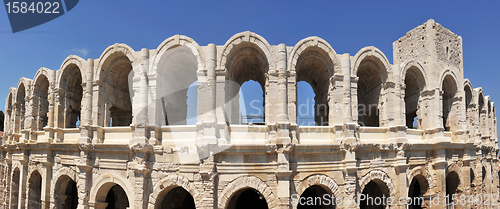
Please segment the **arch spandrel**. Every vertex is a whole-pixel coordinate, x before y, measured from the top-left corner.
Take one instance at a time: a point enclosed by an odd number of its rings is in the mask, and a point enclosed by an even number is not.
[[[198,66],[198,70],[202,70],[206,69],[205,61],[205,57],[203,51],[198,44],[198,43],[191,38],[187,36],[181,35],[175,35],[166,39],[159,45],[155,51],[155,55],[151,58],[153,58],[151,69],[153,70],[149,73],[158,74],[157,70],[160,63],[164,54],[169,50],[179,46],[185,46],[190,49],[194,56],[196,57]]]
[[[227,41],[223,47],[218,64],[218,68],[222,68],[223,69],[227,68],[228,60],[228,56],[230,59],[230,53],[232,53],[234,48],[240,46],[244,45],[246,43],[255,45],[258,50],[262,51],[266,58],[270,69],[275,69],[275,62],[273,54],[270,46],[266,39],[259,35],[255,33],[249,31],[245,31],[234,35]]]
[[[227,208],[228,204],[235,193],[242,189],[249,188],[255,189],[261,193],[264,197],[268,205],[268,208],[278,208],[278,200],[276,196],[273,192],[271,188],[263,181],[259,178],[254,176],[239,176],[232,181],[227,185],[219,196],[218,208]]]
[[[45,76],[49,82],[49,84],[50,86],[54,84],[54,77],[55,71],[44,67],[41,67],[37,72],[33,80],[33,84],[37,84],[38,83],[41,76]]]

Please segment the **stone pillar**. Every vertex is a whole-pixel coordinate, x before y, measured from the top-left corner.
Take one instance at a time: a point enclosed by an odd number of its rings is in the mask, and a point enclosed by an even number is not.
[[[217,185],[218,179],[218,175],[216,171],[216,167],[213,156],[210,156],[200,164],[200,172],[202,183],[203,188],[202,199],[203,197],[201,208],[204,209],[212,209],[217,208],[217,195],[218,187],[217,189],[218,183]]]
[[[345,76],[344,80],[345,86],[344,99],[343,99],[345,111],[344,120],[345,120],[343,129],[344,131],[343,135],[343,139],[344,143],[355,143],[357,140],[355,135],[360,126],[357,124],[358,118],[358,112],[357,103],[358,105],[357,96],[357,83],[359,78],[355,75],[352,75],[351,66],[351,59],[348,53],[341,55],[342,71]]]
[[[437,196],[431,197],[432,199],[433,200],[438,197],[437,195],[439,195],[439,201],[440,204],[436,204],[434,203],[430,205],[429,209],[435,209],[446,208],[446,178],[447,172],[446,174],[446,169],[448,165],[446,160],[446,156],[445,149],[439,149],[432,167],[433,167],[433,171],[430,171],[435,174],[436,178],[436,191],[433,193]]]
[[[78,209],[89,209],[89,201],[90,197],[89,195],[91,187],[92,169],[92,163],[89,155],[93,148],[88,142],[83,144],[77,144],[80,151],[80,156],[77,160],[76,164],[78,169],[78,174],[77,172],[78,177],[76,182],[78,190]]]
[[[198,95],[197,110],[198,114],[197,121],[198,132],[199,134],[197,144],[199,153],[202,154],[202,158],[208,157],[210,154],[209,146],[217,144],[216,129],[217,124],[216,123],[217,120],[215,111],[216,111],[216,62],[216,54],[217,52],[215,44],[208,44],[206,52],[206,70],[198,70]]]
[[[92,130],[91,126],[92,122],[92,84],[94,68],[94,59],[88,59],[87,63],[87,67],[85,68],[86,78],[85,83],[81,84],[84,90],[82,97],[81,119],[80,132],[81,135],[78,142],[81,143],[91,143],[92,134]]]
[[[26,185],[28,182],[27,176],[28,177],[29,176],[28,171],[28,158],[27,154],[28,153],[24,153],[23,158],[21,161],[22,165],[22,168],[20,172],[19,188],[18,205],[20,209],[26,208],[25,207],[27,194],[27,190]],[[22,149],[26,152],[26,145],[23,145]]]
[[[346,174],[344,177],[345,182],[344,186],[345,196],[345,200],[358,200],[357,195],[358,190],[357,187],[358,182],[357,175],[357,167],[356,163],[355,152],[351,150],[345,150],[345,168]],[[351,202],[346,203],[344,200],[343,203],[339,208],[352,209],[356,209],[360,207],[356,204]]]
[[[291,176],[293,171],[290,169],[289,158],[289,153],[293,151],[294,145],[290,143],[286,145],[278,145],[276,150],[278,166],[276,173],[277,178],[278,182],[278,190],[277,194],[278,198],[278,209],[286,209],[290,208],[290,195],[291,197],[290,188],[290,184]]]
[[[287,86],[287,54],[286,45],[282,43],[283,44],[278,45],[278,52],[277,71],[277,81],[276,85],[274,85],[277,89],[277,100],[267,100],[277,102],[274,107],[279,111],[276,111],[278,115],[275,117],[276,121],[275,125],[276,133],[276,144],[287,144],[291,143],[290,132],[290,123],[288,120],[288,100],[287,95],[288,91]]]
[[[43,163],[42,180],[41,201],[41,208],[44,209],[49,209],[50,207],[50,197],[52,193],[50,190],[51,186],[52,172],[52,163],[50,159],[53,157],[51,157],[52,153],[49,149],[47,157],[46,158],[46,162]]]
[[[216,117],[217,125],[216,134],[218,138],[218,144],[227,144],[229,139],[229,130],[227,125],[230,121],[230,115],[227,115],[227,110],[226,105],[231,105],[226,103],[226,91],[231,90],[226,88],[226,70],[219,68],[215,70],[216,82],[216,91],[217,91],[215,99],[216,105]]]
[[[140,63],[134,64],[133,69],[133,73],[139,73],[140,80],[139,85],[139,96],[138,94],[139,100],[137,101],[131,101],[139,106],[134,110],[133,108],[133,112],[137,115],[135,115],[134,134],[134,138],[129,142],[130,144],[141,143],[147,144],[148,143],[146,135],[147,129],[148,100],[148,94],[149,94],[147,86],[147,72],[149,68],[149,50],[145,48],[141,49]],[[153,140],[149,143],[153,144],[157,144],[158,142]]]
[[[129,204],[134,204],[133,208],[147,208],[149,193],[148,183],[151,179],[150,174],[150,169],[148,169],[147,164],[148,160],[148,156],[152,151],[153,146],[149,145],[143,146],[137,144],[130,147],[134,152],[133,161],[129,163],[129,169],[133,170],[134,176],[135,187],[134,188],[135,196],[134,194],[135,199],[133,203]]]

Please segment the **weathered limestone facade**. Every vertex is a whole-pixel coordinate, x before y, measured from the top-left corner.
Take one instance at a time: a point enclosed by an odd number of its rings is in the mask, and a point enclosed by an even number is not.
[[[262,37],[249,31],[234,35],[222,47],[211,44],[201,47],[191,38],[179,35],[168,38],[155,49],[134,50],[125,44],[116,44],[107,48],[98,59],[84,59],[70,55],[57,70],[40,68],[33,79],[21,78],[16,88],[11,88],[6,103],[5,133],[0,150],[0,202],[3,208],[211,208],[295,208],[294,197],[321,197],[326,193],[338,199],[356,197],[361,194],[382,195],[397,200],[389,208],[413,208],[396,204],[399,197],[424,197],[422,208],[442,208],[447,204],[443,196],[454,194],[472,196],[496,195],[488,205],[471,203],[459,204],[455,208],[498,208],[499,180],[498,144],[494,104],[480,87],[474,88],[463,75],[462,38],[430,19],[393,43],[393,64],[375,47],[364,47],[356,55],[339,54],[323,39],[316,37],[305,38],[293,46],[271,45]],[[264,93],[265,124],[241,124],[236,94],[241,84],[249,80],[258,81]],[[315,92],[316,126],[298,126],[297,121],[297,84],[300,80],[308,82]],[[197,81],[197,116],[195,125],[186,125],[188,107],[186,94],[190,84]],[[335,208],[360,208],[356,205],[340,204]],[[437,196],[441,203],[432,205]]]

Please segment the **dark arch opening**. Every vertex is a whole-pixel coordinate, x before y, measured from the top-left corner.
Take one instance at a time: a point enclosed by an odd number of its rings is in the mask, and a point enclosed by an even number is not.
[[[105,201],[106,201],[107,205],[106,209],[124,209],[128,207],[129,207],[129,203],[128,198],[125,191],[124,191],[122,187],[116,184],[108,191]]]
[[[411,198],[411,202],[408,202],[409,206],[409,209],[421,209],[423,204],[424,204],[424,194],[427,192],[428,188],[428,183],[424,176],[420,175],[415,176],[410,184],[408,196],[409,197]]]
[[[35,101],[36,105],[34,105],[35,109],[33,115],[35,117],[36,121],[36,129],[40,131],[42,131],[45,126],[47,126],[48,120],[48,111],[49,103],[48,98],[49,82],[46,76],[45,75],[41,75],[38,79],[34,89]]]
[[[12,178],[11,193],[11,197],[10,201],[11,209],[18,209],[19,195],[19,191],[20,175],[20,171],[17,167],[16,169],[15,167]]]
[[[58,208],[67,209],[76,209],[78,205],[78,193],[77,186],[76,182],[71,179],[70,177],[66,176],[61,176],[58,181],[56,185],[56,191],[54,191],[56,194],[56,201],[57,199],[56,205],[58,205]]]
[[[466,85],[464,88],[465,93],[466,109],[466,113],[468,112],[470,104],[471,104],[472,100],[472,89],[468,86]]]
[[[82,78],[81,73],[79,67],[73,66],[72,68],[65,70],[62,76],[61,87],[64,91],[63,96],[64,99],[60,102],[64,111],[64,124],[60,124],[65,128],[76,128],[80,126],[82,96],[83,96]]]
[[[248,189],[243,189],[235,193],[231,199],[229,203],[227,208],[230,209],[268,209],[268,206],[266,201],[262,194],[258,191],[252,188],[246,188]]]
[[[483,185],[485,182],[486,175],[487,173],[485,168],[483,165],[482,170],[482,179]]]
[[[227,66],[228,72],[227,80],[226,103],[228,103],[227,116],[230,124],[242,124],[245,118],[249,118],[253,120],[255,124],[265,124],[265,87],[267,80],[266,75],[269,65],[264,53],[254,44],[246,43],[242,43],[232,49],[228,57],[228,62]],[[247,94],[243,93],[243,100],[252,107],[256,110],[262,110],[261,114],[257,115],[243,115],[240,109],[239,98],[239,91],[250,81],[254,81],[258,83],[262,91],[262,97],[258,96],[255,92],[251,94]],[[253,99],[250,95],[257,95]]]
[[[297,61],[296,69],[297,77],[296,76],[298,84],[303,81],[310,85],[314,93],[314,102],[306,102],[301,104],[307,104],[308,109],[314,110],[313,115],[316,126],[328,126],[329,124],[328,120],[329,118],[328,96],[329,82],[332,75],[333,67],[332,61],[326,52],[317,47],[311,47],[302,52]],[[303,92],[302,85],[297,85],[297,98],[301,98]],[[297,100],[297,106],[300,103]],[[298,106],[297,111],[301,108]]]
[[[357,73],[358,81],[357,97],[358,101],[358,125],[365,126],[378,127],[380,126],[379,115],[379,101],[383,83],[385,82],[380,72],[380,65],[375,61],[371,59],[363,60],[359,66]]]
[[[387,185],[381,181],[379,180],[371,180],[365,187],[361,193],[365,196],[364,200],[360,201],[360,209],[382,209],[386,208],[387,204],[387,198],[390,197],[389,192]]]
[[[25,95],[26,97],[25,87],[23,83],[22,83],[17,90],[17,103],[19,106],[19,108],[17,108],[17,112],[16,115],[17,115],[16,119],[17,129],[17,133],[21,133],[19,132],[24,129],[25,110]]]
[[[422,90],[425,88],[425,82],[422,74],[419,69],[415,67],[410,67],[407,71],[405,75],[405,96],[404,101],[405,99],[406,121],[406,126],[409,128],[420,128],[422,122],[422,118],[418,117],[419,109],[419,104]]]
[[[454,115],[453,107],[455,104],[455,98],[457,91],[457,86],[455,81],[452,76],[448,75],[444,78],[442,86],[442,92],[443,92],[442,96],[443,118],[442,116],[443,122],[443,127],[445,131],[451,131],[452,123],[457,122],[455,121],[454,120]]]
[[[41,201],[42,195],[41,197],[42,182],[42,178],[40,174],[36,171],[34,171],[31,175],[31,176],[28,182],[28,208],[31,209],[40,209],[42,208]]]
[[[333,195],[328,192],[322,187],[318,185],[313,185],[305,190],[300,197],[297,207],[297,209],[334,209],[335,207],[335,203],[333,198],[332,200]],[[328,205],[328,201],[324,201],[323,197],[327,197],[330,202]]]
[[[129,76],[132,71],[132,65],[130,60],[122,53],[113,54],[103,65],[101,71],[105,89],[104,102],[105,111],[104,120],[104,126],[110,127],[123,126],[129,126],[132,122],[132,105],[130,95],[130,89]]]
[[[181,187],[175,187],[169,191],[165,194],[160,196],[161,199],[157,199],[157,203],[161,203],[154,208],[159,209],[195,209],[195,203],[193,198],[190,193],[183,188]]]
[[[457,193],[457,189],[459,185],[460,181],[458,174],[455,171],[451,171],[446,177],[446,195],[449,197],[450,197],[454,196],[452,195]],[[453,204],[451,203],[454,201],[450,198],[447,198],[447,205]]]

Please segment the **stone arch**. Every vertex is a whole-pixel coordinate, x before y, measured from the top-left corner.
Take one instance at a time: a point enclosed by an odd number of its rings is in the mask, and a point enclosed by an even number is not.
[[[305,178],[297,184],[296,189],[296,191],[299,196],[308,188],[312,186],[316,185],[320,186],[325,189],[336,197],[342,197],[342,193],[339,189],[339,187],[335,180],[328,176],[323,174],[314,174]]]
[[[265,38],[255,33],[248,31],[244,31],[246,32],[241,32],[234,35],[226,42],[223,48],[222,52],[221,57],[218,64],[219,68],[226,68],[227,60],[228,57],[233,48],[243,43],[252,43],[256,45],[265,55],[271,68],[273,63],[274,65],[274,60],[273,55],[271,52],[271,47]]]
[[[157,47],[155,55],[153,59],[152,66],[154,67],[151,69],[157,69],[159,63],[163,54],[169,50],[179,46],[185,46],[189,48],[193,54],[197,59],[198,66],[198,70],[201,70],[206,69],[205,64],[204,54],[203,51],[198,44],[198,43],[191,38],[183,35],[175,35],[166,39]],[[156,72],[158,71],[153,70],[152,73]]]
[[[453,131],[458,129],[458,122],[460,111],[460,107],[461,101],[459,100],[461,92],[461,87],[459,83],[456,75],[450,70],[446,70],[443,74],[441,80],[440,87],[442,94],[442,121],[443,127],[445,131]]]
[[[315,105],[314,109],[316,109],[314,118],[317,125],[329,125],[329,110],[330,108],[328,103],[329,99],[330,79],[334,73],[340,73],[340,67],[341,65],[336,53],[329,44],[329,43],[322,39],[314,36],[303,39],[295,45],[290,54],[288,71],[294,76],[291,79],[295,86],[301,81],[307,82],[313,89],[315,96]],[[292,115],[297,115],[297,102],[295,102],[295,106]],[[290,95],[293,98],[299,98],[298,95]],[[293,87],[297,90],[300,87]],[[296,94],[300,93],[296,91]]]
[[[391,75],[390,75],[392,66],[383,52],[377,48],[373,46],[367,46],[369,47],[365,47],[358,51],[354,57],[354,61],[353,66],[351,69],[351,74],[352,76],[357,75],[360,66],[363,61],[367,59],[372,59],[376,61],[380,68],[378,69],[381,74],[382,77],[384,82],[391,78]]]
[[[262,123],[265,123],[266,108],[266,104],[268,104],[266,94],[266,86],[268,82],[268,71],[274,69],[275,69],[275,64],[271,48],[265,39],[254,33],[247,31],[235,35],[228,40],[224,46],[219,63],[220,68],[226,69],[226,83],[225,102],[230,104],[226,106],[229,123],[240,123],[243,117],[239,117],[240,112],[239,105],[239,91],[244,83],[252,80],[257,82],[260,86],[262,90],[262,107],[264,114],[260,115]]]
[[[189,179],[184,176],[180,175],[172,175],[163,178],[154,185],[152,194],[150,195],[148,209],[153,209],[157,208],[157,204],[161,203],[162,196],[165,195],[173,189],[177,187],[180,187],[187,191],[193,198],[195,203],[196,209],[202,205],[202,193],[191,183],[190,183]]]
[[[352,102],[354,111],[353,116],[361,126],[369,126],[376,127],[385,126],[387,121],[385,119],[384,115],[385,109],[383,108],[387,98],[383,98],[385,85],[388,80],[393,77],[389,75],[391,66],[386,57],[380,50],[372,46],[361,49],[355,56],[354,59],[354,63],[351,69],[351,75],[357,77],[357,92],[354,93],[358,96],[353,96],[353,100],[356,102]]]
[[[82,80],[82,81],[86,81],[86,75],[85,71],[88,70],[93,70],[91,69],[86,69],[85,66],[86,61],[80,57],[75,55],[70,55],[65,59],[61,65],[60,70],[58,70],[56,81],[56,86],[59,88],[63,88],[66,83],[64,81],[68,79],[67,77],[71,75],[71,73],[74,69],[76,66],[79,70],[79,73]]]
[[[27,192],[26,196],[27,200],[26,202],[27,206],[26,208],[34,209],[38,208],[41,209],[42,207],[42,174],[37,167],[39,166],[32,166],[31,172],[29,172],[29,175],[27,179],[28,181],[27,188]]]
[[[396,189],[394,185],[392,180],[386,172],[379,170],[372,170],[370,171],[360,178],[359,183],[360,191],[363,191],[365,187],[369,182],[373,180],[377,180],[385,184],[388,188],[390,197],[396,198]]]
[[[53,181],[51,181],[51,197],[50,195],[51,208],[58,208],[59,205],[62,204],[60,198],[63,194],[66,197],[62,198],[65,204],[70,203],[70,205],[73,200],[67,197],[67,189],[72,186],[76,187],[76,191],[77,203],[78,205],[78,200],[80,195],[86,193],[80,190],[78,183],[79,180],[77,172],[73,169],[65,166],[55,171],[55,175],[53,177]],[[74,185],[68,185],[71,181],[75,183]]]
[[[56,126],[63,128],[76,128],[78,122],[81,118],[81,114],[84,90],[82,85],[85,80],[85,75],[84,60],[76,55],[71,55],[62,63],[61,69],[58,73],[56,85],[58,90],[55,103],[57,117],[54,118],[57,120]]]
[[[409,170],[407,174],[407,182],[410,183],[411,183],[412,180],[418,176],[421,176],[425,179],[419,179],[422,180],[426,179],[426,185],[428,188],[427,192],[432,192],[433,190],[437,185],[435,181],[433,179],[431,173],[428,168],[429,167],[423,166],[418,166]]]
[[[133,104],[133,83],[134,69],[138,70],[139,68],[134,65],[139,65],[142,63],[136,63],[135,51],[126,44],[115,44],[110,46],[104,51],[99,59],[98,66],[96,69],[94,80],[102,83],[101,90],[98,99],[103,104],[98,106],[98,112],[102,114],[97,120],[97,124],[105,127],[116,126],[128,126],[132,124],[133,114],[132,116]]]
[[[109,191],[113,186],[117,185],[121,187],[125,192],[128,199],[129,204],[129,208],[131,209],[135,208],[134,205],[135,196],[134,187],[127,179],[119,175],[116,175],[111,172],[108,172],[96,178],[90,190],[90,197],[89,202],[95,204],[102,203],[106,201],[106,197]]]
[[[13,101],[16,90],[15,88],[11,87],[9,90],[8,96],[6,100],[5,111],[4,128],[5,136],[3,137],[3,141],[8,141],[12,140],[11,136],[14,131],[13,129],[14,119],[14,103]]]
[[[197,116],[197,105],[192,102],[188,102],[188,95],[197,98],[198,88],[194,87],[198,80],[198,71],[206,70],[203,52],[195,41],[187,36],[175,35],[165,40],[159,45],[153,58],[151,74],[157,74],[157,89],[161,89],[156,94],[156,111],[155,120],[158,125],[188,125],[188,119],[192,119]],[[192,91],[196,94],[187,95]]]
[[[459,195],[465,190],[461,187],[463,187],[463,179],[460,167],[455,163],[454,163],[450,165],[449,165],[446,171],[446,178],[445,183],[446,181],[446,188],[445,195],[450,195],[457,194]]]
[[[38,70],[35,76],[33,83],[33,103],[32,108],[33,106],[34,128],[35,130],[42,131],[44,127],[48,126],[49,110],[49,97],[50,97],[49,93],[52,85],[53,87],[52,75],[51,75],[54,71],[43,67]]]
[[[26,122],[30,122],[32,121],[28,119],[31,117],[26,115],[27,110],[27,106],[30,102],[25,100],[28,98],[30,94],[30,90],[31,80],[27,78],[23,77],[19,80],[17,87],[16,88],[15,100],[14,98],[16,108],[15,119],[15,133],[21,133],[21,129],[22,130],[26,128],[25,126],[30,124],[26,124]]]
[[[425,117],[421,117],[424,115],[422,111],[428,111],[420,108],[420,104],[422,100],[422,92],[426,90],[428,81],[426,72],[421,64],[417,62],[412,60],[404,65],[401,75],[400,83],[405,85],[405,96],[404,100],[405,104],[405,115],[406,127],[411,128],[422,129],[424,123]],[[416,118],[416,128],[413,123]]]
[[[267,202],[269,208],[278,208],[278,201],[276,196],[273,192],[271,188],[263,181],[259,178],[254,176],[240,176],[235,179],[227,185],[219,196],[218,208],[227,208],[229,202],[233,196],[236,192],[242,189],[249,188],[255,189],[263,195]]]
[[[12,167],[10,191],[10,204],[11,208],[18,208],[19,203],[19,199],[22,194],[21,195],[19,189],[20,181],[21,177],[20,179],[21,170],[19,165],[14,165],[13,163]]]

